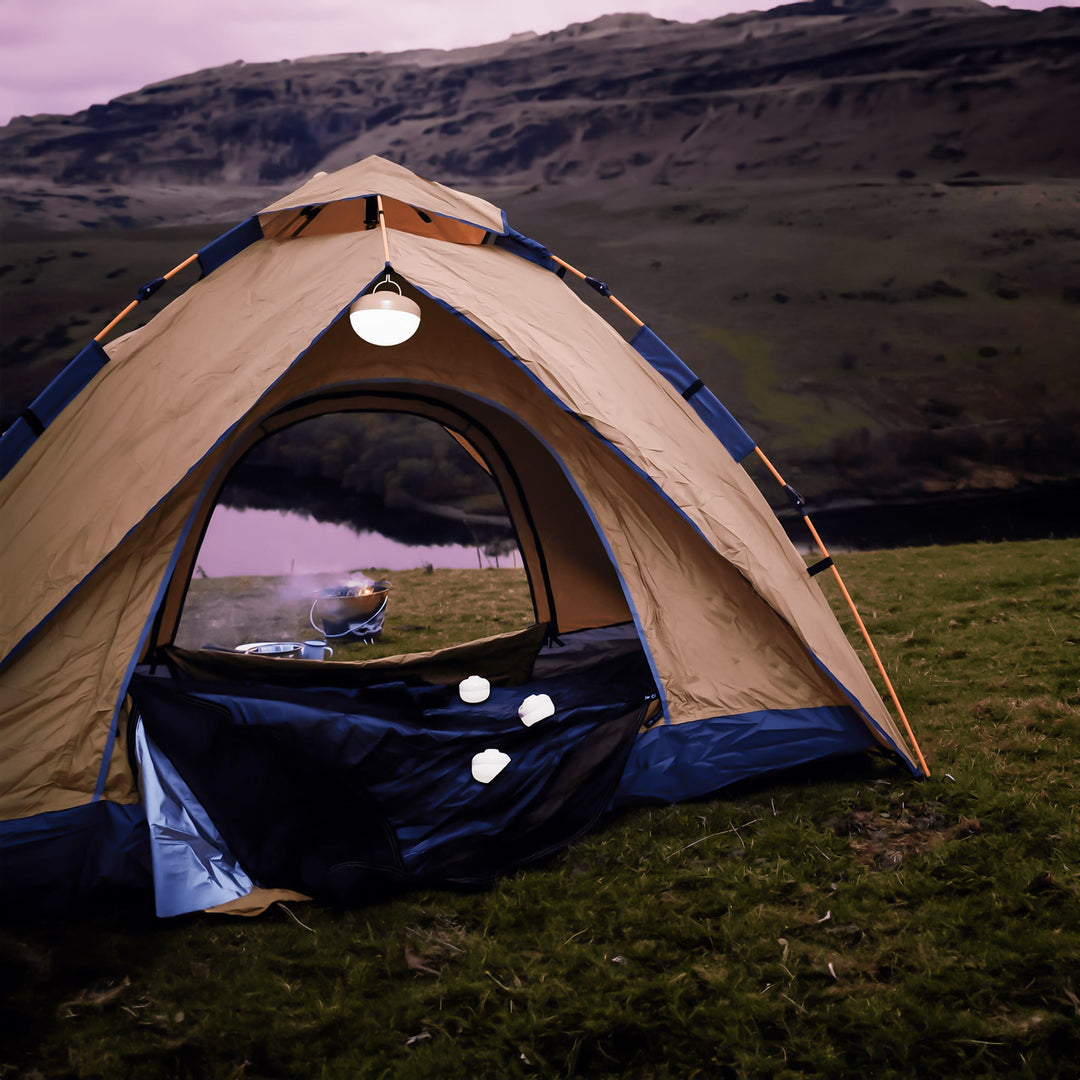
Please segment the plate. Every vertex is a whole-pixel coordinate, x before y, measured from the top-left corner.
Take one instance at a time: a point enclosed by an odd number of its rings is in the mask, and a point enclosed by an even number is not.
[[[255,642],[247,643],[237,646],[235,651],[250,655],[261,655],[279,658],[286,657],[295,657],[301,655],[303,648],[303,643],[290,641],[279,642]]]

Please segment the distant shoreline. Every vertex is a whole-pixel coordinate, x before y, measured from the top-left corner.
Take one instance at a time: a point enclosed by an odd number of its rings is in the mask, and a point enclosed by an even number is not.
[[[860,550],[884,548],[1073,537],[1080,536],[1080,480],[1076,478],[1006,490],[956,492],[877,502],[844,501],[832,504],[808,502],[806,509],[827,546]],[[790,538],[798,544],[810,538],[798,514],[791,508],[780,508],[776,513]]]

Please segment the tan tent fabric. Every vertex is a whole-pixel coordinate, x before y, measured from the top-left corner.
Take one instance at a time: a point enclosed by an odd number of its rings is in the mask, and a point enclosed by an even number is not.
[[[911,762],[877,690],[760,493],[677,392],[563,281],[543,268],[478,240],[480,231],[503,232],[502,212],[482,200],[422,180],[390,162],[369,159],[330,177],[318,178],[263,211],[264,225],[278,237],[253,243],[169,305],[153,322],[107,346],[111,361],[32,446],[0,484],[0,553],[9,594],[0,615],[0,816],[11,818],[81,805],[93,797],[128,671],[144,648],[169,641],[195,555],[194,540],[233,461],[283,411],[321,392],[425,394],[430,414],[474,442],[470,422],[517,459],[535,521],[526,529],[526,507],[509,500],[537,597],[538,618],[568,630],[636,619],[666,696],[669,722],[677,724],[764,709],[802,709],[857,701]],[[290,236],[295,209],[375,193],[387,196],[392,265],[423,309],[416,337],[392,350],[366,345],[352,334],[342,313],[385,264],[381,234],[364,228],[361,213],[331,208],[321,226]],[[104,794],[130,799],[130,778],[115,751]],[[151,617],[163,601],[160,641],[146,638]],[[438,216],[428,229],[411,208]]]
[[[86,803],[95,790],[102,759],[127,672],[183,526],[192,493],[201,486],[198,472],[185,483],[174,502],[148,515],[131,536],[128,543],[103,562],[25,650],[0,672],[0,819],[66,809]],[[116,760],[109,776],[108,796],[125,802],[130,797],[125,759]]]
[[[18,591],[0,617],[0,658],[4,656],[90,572],[248,409],[327,324],[327,315],[345,308],[367,282],[326,273],[324,259],[337,257],[323,245],[370,251],[371,276],[382,266],[381,245],[375,232],[294,243],[270,242],[249,247],[171,304],[151,324],[108,347],[111,360],[88,387],[36,441],[0,485],[4,511],[0,545],[0,562]],[[327,280],[329,290],[318,303],[282,303],[281,297],[307,279]],[[101,500],[102,482],[108,482],[109,500]]]

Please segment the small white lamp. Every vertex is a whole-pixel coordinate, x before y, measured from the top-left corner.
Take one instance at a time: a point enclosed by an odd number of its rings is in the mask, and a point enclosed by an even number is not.
[[[387,273],[384,279],[376,283],[372,290],[355,300],[349,308],[350,324],[357,335],[370,344],[388,346],[400,344],[412,337],[420,324],[420,308],[413,300],[404,296],[400,287]]]

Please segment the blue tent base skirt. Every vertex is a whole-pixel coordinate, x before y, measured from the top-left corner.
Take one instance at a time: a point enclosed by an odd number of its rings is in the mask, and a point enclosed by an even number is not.
[[[0,825],[0,905],[62,911],[117,890],[152,891],[161,916],[202,909],[245,894],[253,885],[292,889],[334,904],[362,904],[413,886],[483,887],[501,874],[558,853],[610,812],[646,802],[675,802],[704,796],[743,779],[877,747],[854,710],[834,707],[762,712],[675,725],[642,726],[657,693],[647,661],[639,650],[610,649],[610,641],[596,656],[583,649],[570,665],[539,664],[527,682],[494,687],[485,703],[465,704],[456,688],[387,680],[376,685],[305,687],[236,682],[228,665],[222,679],[207,678],[206,663],[194,679],[173,666],[137,672],[130,688],[139,720],[133,735],[144,803],[128,807],[104,802]],[[549,694],[556,712],[531,726],[523,724],[517,709],[532,694]],[[494,750],[501,769],[486,783],[476,769]]]
[[[651,802],[671,803],[702,797],[741,781],[802,766],[813,762],[880,748],[855,711],[850,707],[827,706],[792,710],[766,710],[675,725],[660,725],[637,736],[613,802],[616,808]]]

